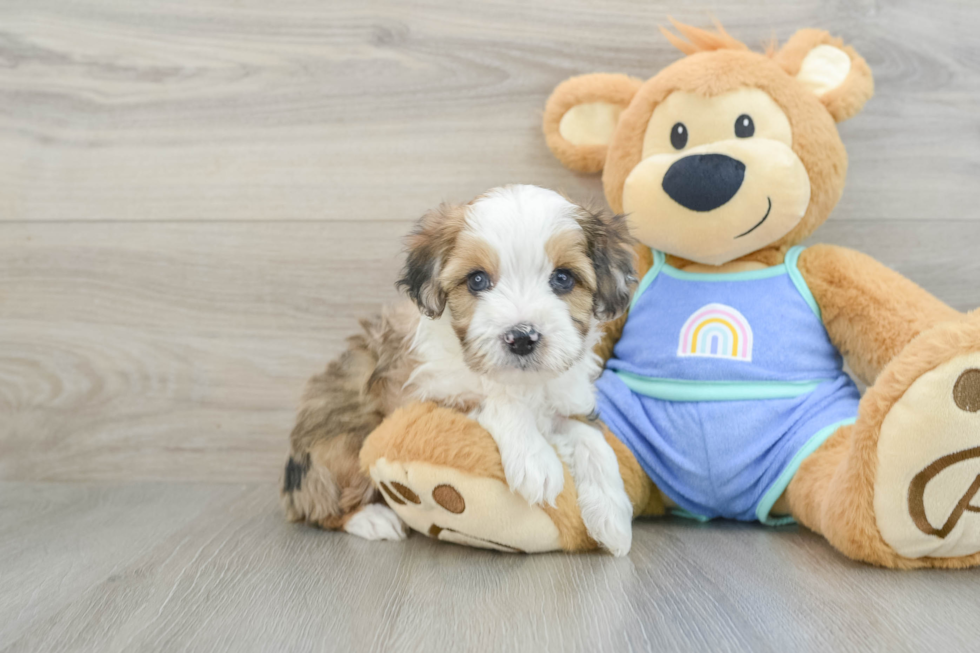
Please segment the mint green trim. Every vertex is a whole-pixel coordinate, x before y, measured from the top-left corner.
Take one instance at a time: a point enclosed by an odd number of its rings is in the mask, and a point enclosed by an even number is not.
[[[856,423],[856,418],[850,418],[830,425],[820,430],[809,439],[805,444],[793,457],[764,495],[757,505],[756,512],[757,519],[764,524],[771,526],[777,526],[795,523],[794,519],[790,516],[780,517],[770,517],[769,513],[776,502],[784,492],[804,460],[815,451],[832,435],[842,427]]]
[[[663,273],[675,279],[696,281],[715,282],[749,281],[774,277],[787,273],[787,269],[781,265],[755,270],[727,273],[694,273],[680,270],[669,265],[664,265]]]
[[[617,370],[616,373],[631,390],[646,396],[669,401],[684,402],[727,401],[737,401],[794,398],[811,392],[828,379],[792,382],[724,382],[698,381],[652,378]]]
[[[792,281],[797,289],[816,316],[822,319],[820,308],[801,273],[798,268],[798,260],[800,255],[805,249],[805,247],[797,246],[790,249],[785,256],[785,266],[789,273]]]
[[[657,276],[666,264],[666,255],[662,252],[655,250],[651,250],[653,257],[653,264],[640,283],[631,301],[630,310],[632,310],[643,293]]]
[[[701,523],[705,523],[711,520],[712,518],[694,513],[682,508],[677,507],[669,509],[670,514],[681,518],[693,520]]]

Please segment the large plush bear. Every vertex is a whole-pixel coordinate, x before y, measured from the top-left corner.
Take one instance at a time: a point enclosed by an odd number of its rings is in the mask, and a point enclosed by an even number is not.
[[[820,30],[800,30],[780,49],[758,54],[726,34],[676,25],[687,40],[667,35],[686,56],[645,82],[622,75],[596,74],[572,78],[557,86],[545,109],[544,129],[549,147],[564,165],[579,172],[602,172],[606,196],[611,209],[628,215],[643,276],[627,317],[611,327],[601,348],[608,365],[597,385],[600,411],[637,516],[675,512],[702,519],[720,517],[778,523],[793,519],[817,532],[848,557],[888,567],[965,567],[980,560],[980,427],[980,315],[958,313],[900,275],[858,252],[828,245],[798,246],[827,218],[842,193],[848,160],[834,124],[856,115],[873,93],[873,78],[864,60],[851,48]],[[450,410],[423,403],[395,412],[367,439],[360,460],[393,509],[414,529],[443,540],[506,550],[584,550],[596,547],[582,524],[570,475],[556,506],[532,506],[508,489],[494,441],[477,424]],[[842,368],[844,359],[869,388],[863,398]]]

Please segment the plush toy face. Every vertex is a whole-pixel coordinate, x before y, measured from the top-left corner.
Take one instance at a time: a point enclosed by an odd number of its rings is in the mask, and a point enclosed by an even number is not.
[[[704,263],[720,263],[748,253],[784,236],[802,220],[809,202],[810,182],[803,163],[793,149],[792,129],[785,113],[764,90],[743,88],[710,98],[686,91],[674,91],[654,109],[645,132],[640,161],[631,169],[623,185],[623,205],[632,231],[639,240],[664,251]]]
[[[546,108],[545,131],[551,148],[567,167],[583,171],[603,170],[607,199],[614,210],[627,213],[632,233],[645,245],[691,261],[717,266],[770,246],[790,246],[803,240],[825,219],[841,195],[846,169],[846,155],[834,123],[856,114],[873,90],[870,72],[861,57],[821,31],[803,29],[777,53],[754,54],[722,31],[716,34],[677,25],[693,43],[674,42],[691,56],[676,62],[645,83],[620,75],[587,75],[569,80],[557,88]]]

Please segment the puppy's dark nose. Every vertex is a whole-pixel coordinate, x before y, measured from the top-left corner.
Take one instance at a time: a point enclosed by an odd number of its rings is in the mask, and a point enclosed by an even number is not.
[[[540,339],[540,335],[534,328],[526,326],[519,326],[508,331],[504,336],[504,340],[511,352],[519,356],[524,356],[530,354],[536,347]]]
[[[679,204],[693,211],[704,212],[713,210],[725,204],[737,193],[744,179],[745,165],[734,158],[721,154],[703,154],[683,157],[670,166],[663,179],[662,186],[667,195]]]

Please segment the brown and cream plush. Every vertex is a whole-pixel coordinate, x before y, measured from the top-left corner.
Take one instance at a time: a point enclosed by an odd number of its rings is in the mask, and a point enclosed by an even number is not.
[[[871,71],[856,51],[821,30],[801,29],[779,49],[755,53],[720,29],[711,32],[675,24],[685,39],[666,33],[685,56],[646,81],[615,74],[582,75],[560,83],[547,103],[543,126],[549,147],[563,165],[580,172],[602,172],[606,198],[613,211],[627,214],[643,277],[629,313],[609,330],[599,350],[608,363],[598,387],[600,412],[636,515],[660,515],[673,508],[705,517],[727,517],[772,523],[791,518],[819,533],[847,557],[890,568],[967,567],[980,560],[980,313],[961,314],[868,256],[837,246],[798,247],[828,216],[842,194],[848,161],[835,124],[855,116],[874,92]],[[439,539],[506,550],[587,550],[595,547],[584,528],[572,483],[567,481],[554,506],[532,506],[508,489],[495,443],[479,425],[453,410],[415,403],[392,414],[365,442],[360,461],[396,513],[413,528]],[[841,370],[843,359],[869,387],[862,398]]]

